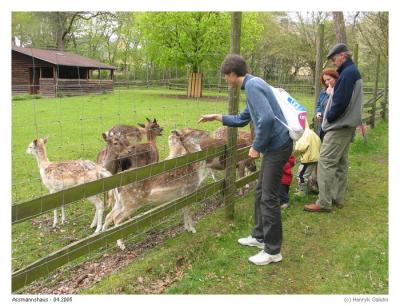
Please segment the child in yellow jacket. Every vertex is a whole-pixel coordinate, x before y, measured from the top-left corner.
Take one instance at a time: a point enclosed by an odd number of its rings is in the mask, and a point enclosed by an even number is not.
[[[299,196],[303,196],[307,194],[309,190],[316,192],[318,192],[317,179],[317,166],[319,158],[321,142],[320,138],[314,131],[310,129],[307,120],[306,122],[305,131],[301,138],[296,142],[294,152],[296,155],[300,155],[300,159],[301,163],[298,170],[298,192],[294,194]]]

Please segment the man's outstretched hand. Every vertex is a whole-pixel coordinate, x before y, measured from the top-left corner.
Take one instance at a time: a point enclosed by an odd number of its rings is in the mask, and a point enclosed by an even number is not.
[[[198,121],[198,123],[208,122],[209,121],[213,121],[217,120],[222,122],[222,115],[216,114],[209,114],[207,115],[202,115]]]
[[[248,154],[249,157],[254,159],[259,157],[260,155],[260,153],[253,148],[254,147],[251,147]]]

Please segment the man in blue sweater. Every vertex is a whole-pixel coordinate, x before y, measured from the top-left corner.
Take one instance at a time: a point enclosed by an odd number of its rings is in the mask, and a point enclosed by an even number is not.
[[[351,54],[345,44],[340,43],[333,47],[328,54],[327,58],[338,68],[339,77],[333,89],[333,94],[328,101],[323,118],[322,129],[325,133],[324,140],[321,147],[320,158],[318,164],[318,178],[319,194],[317,202],[303,206],[305,211],[314,212],[330,212],[333,206],[343,207],[347,181],[348,163],[348,152],[351,140],[355,132],[356,127],[362,123],[363,89],[363,84],[361,76],[357,68],[351,59]]]
[[[285,126],[277,120],[275,116],[286,123],[284,116],[269,84],[260,78],[248,74],[245,60],[239,55],[230,54],[226,57],[221,66],[221,72],[225,75],[225,79],[231,87],[239,87],[247,93],[246,108],[239,115],[226,115],[214,114],[201,116],[199,122],[203,122],[216,120],[221,121],[224,125],[234,127],[242,127],[252,121],[255,128],[255,137],[248,155],[252,158],[256,158],[263,154],[261,168],[255,195],[255,226],[250,236],[238,240],[239,245],[252,246],[262,249],[259,253],[249,258],[249,261],[257,265],[263,265],[281,261],[282,227],[279,197],[279,189],[284,165],[288,159],[293,149],[293,143]]]

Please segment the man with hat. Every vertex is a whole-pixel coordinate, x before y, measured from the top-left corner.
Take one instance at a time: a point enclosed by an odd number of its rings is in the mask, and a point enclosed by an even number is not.
[[[351,58],[351,54],[345,44],[339,43],[330,50],[327,57],[338,69],[339,77],[334,87],[333,93],[329,99],[323,117],[322,128],[325,133],[324,140],[321,146],[320,157],[318,164],[318,178],[319,193],[318,200],[314,203],[308,204],[304,206],[304,210],[310,212],[330,212],[333,206],[343,207],[345,190],[346,190],[348,166],[348,154],[349,146],[355,132],[356,127],[361,124],[362,116],[363,94],[363,84],[361,76],[357,68]]]

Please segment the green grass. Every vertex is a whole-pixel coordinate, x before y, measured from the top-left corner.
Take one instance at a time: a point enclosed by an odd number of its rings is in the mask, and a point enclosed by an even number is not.
[[[284,240],[282,252],[284,259],[281,263],[260,267],[249,264],[247,258],[256,253],[257,249],[239,246],[236,241],[240,237],[249,234],[253,225],[253,193],[236,201],[237,213],[233,222],[224,220],[224,212],[222,208],[212,215],[204,218],[197,223],[197,235],[184,233],[147,252],[128,266],[109,276],[82,293],[97,294],[127,293],[131,294],[152,293],[152,286],[162,280],[166,281],[178,275],[177,280],[168,286],[164,292],[168,294],[388,294],[388,209],[387,124],[381,123],[370,133],[369,142],[366,146],[358,135],[351,147],[350,154],[349,186],[344,209],[335,209],[331,214],[312,214],[302,211],[302,205],[316,198],[311,196],[306,199],[292,199],[290,209],[283,211]]]
[[[164,158],[168,153],[167,139],[171,129],[186,127],[203,128],[211,131],[220,125],[213,123],[201,125],[197,124],[199,116],[206,113],[222,113],[228,106],[221,100],[201,100],[176,98],[179,92],[154,89],[137,89],[135,90],[116,90],[115,93],[96,96],[70,97],[47,99],[16,100],[12,102],[12,191],[13,203],[19,203],[48,193],[46,187],[42,185],[36,161],[32,156],[25,153],[28,144],[37,137],[49,137],[47,146],[48,156],[51,161],[56,161],[76,159],[86,159],[95,160],[97,154],[105,144],[100,134],[117,123],[136,124],[140,122],[144,122],[146,117],[152,118],[156,117],[164,130],[163,136],[157,139],[161,157]],[[12,227],[13,247],[13,270],[17,269],[47,254],[86,236],[93,232],[89,227],[94,210],[91,204],[85,200],[66,206],[67,225],[51,230],[52,212],[26,222],[17,225]]]
[[[301,205],[297,203],[282,216],[285,223],[284,265],[276,265],[271,269],[258,269],[247,264],[247,257],[254,253],[253,249],[238,248],[235,242],[238,237],[248,233],[252,225],[252,194],[238,201],[238,214],[234,223],[224,221],[222,210],[200,221],[197,227],[199,233],[194,236],[185,233],[147,253],[132,265],[95,286],[89,293],[107,293],[123,291],[129,293],[146,291],[146,283],[171,275],[178,268],[183,274],[183,279],[168,288],[166,293],[265,293],[283,293],[283,289],[293,293],[312,292],[364,292],[387,292],[387,141],[387,126],[379,125],[369,137],[370,142],[365,146],[359,138],[351,149],[351,183],[349,187],[349,205],[358,209],[338,211],[326,216],[305,215],[301,210]],[[41,183],[35,159],[25,153],[27,145],[36,137],[49,136],[48,150],[49,160],[56,161],[81,158],[95,160],[97,153],[104,145],[101,133],[117,123],[135,124],[144,121],[146,117],[156,117],[166,132],[157,141],[162,158],[167,155],[167,138],[171,129],[186,127],[202,128],[211,131],[218,127],[219,123],[196,124],[199,116],[206,113],[226,113],[226,99],[184,99],[176,97],[183,92],[155,89],[131,89],[98,96],[14,100],[12,106],[12,162],[13,204],[48,193]],[[12,268],[15,270],[93,232],[89,227],[94,210],[87,200],[68,205],[66,212],[69,223],[51,230],[52,212],[14,226],[12,230]],[[313,97],[294,95],[309,111],[309,121],[312,115]],[[378,222],[368,226],[368,215],[373,207],[383,207],[374,216]],[[268,286],[264,277],[277,278],[276,287]],[[354,230],[361,238],[350,241],[348,233]],[[136,277],[144,277],[144,284],[137,286]],[[317,286],[316,271],[324,280]],[[384,182],[377,188],[373,183],[377,180]],[[170,224],[181,223],[180,218],[175,218]],[[185,256],[181,261],[166,260]],[[360,250],[359,254],[354,253],[353,246]],[[318,232],[323,234],[325,239],[321,241]],[[359,184],[363,190],[356,189],[355,183]],[[370,250],[370,246],[375,244],[377,248]],[[216,93],[204,93],[209,97]],[[371,203],[371,199],[376,199],[377,203]],[[337,289],[331,282],[338,283]],[[323,256],[329,263],[318,257]],[[299,276],[304,269],[307,273]],[[319,268],[313,271],[314,264]]]

